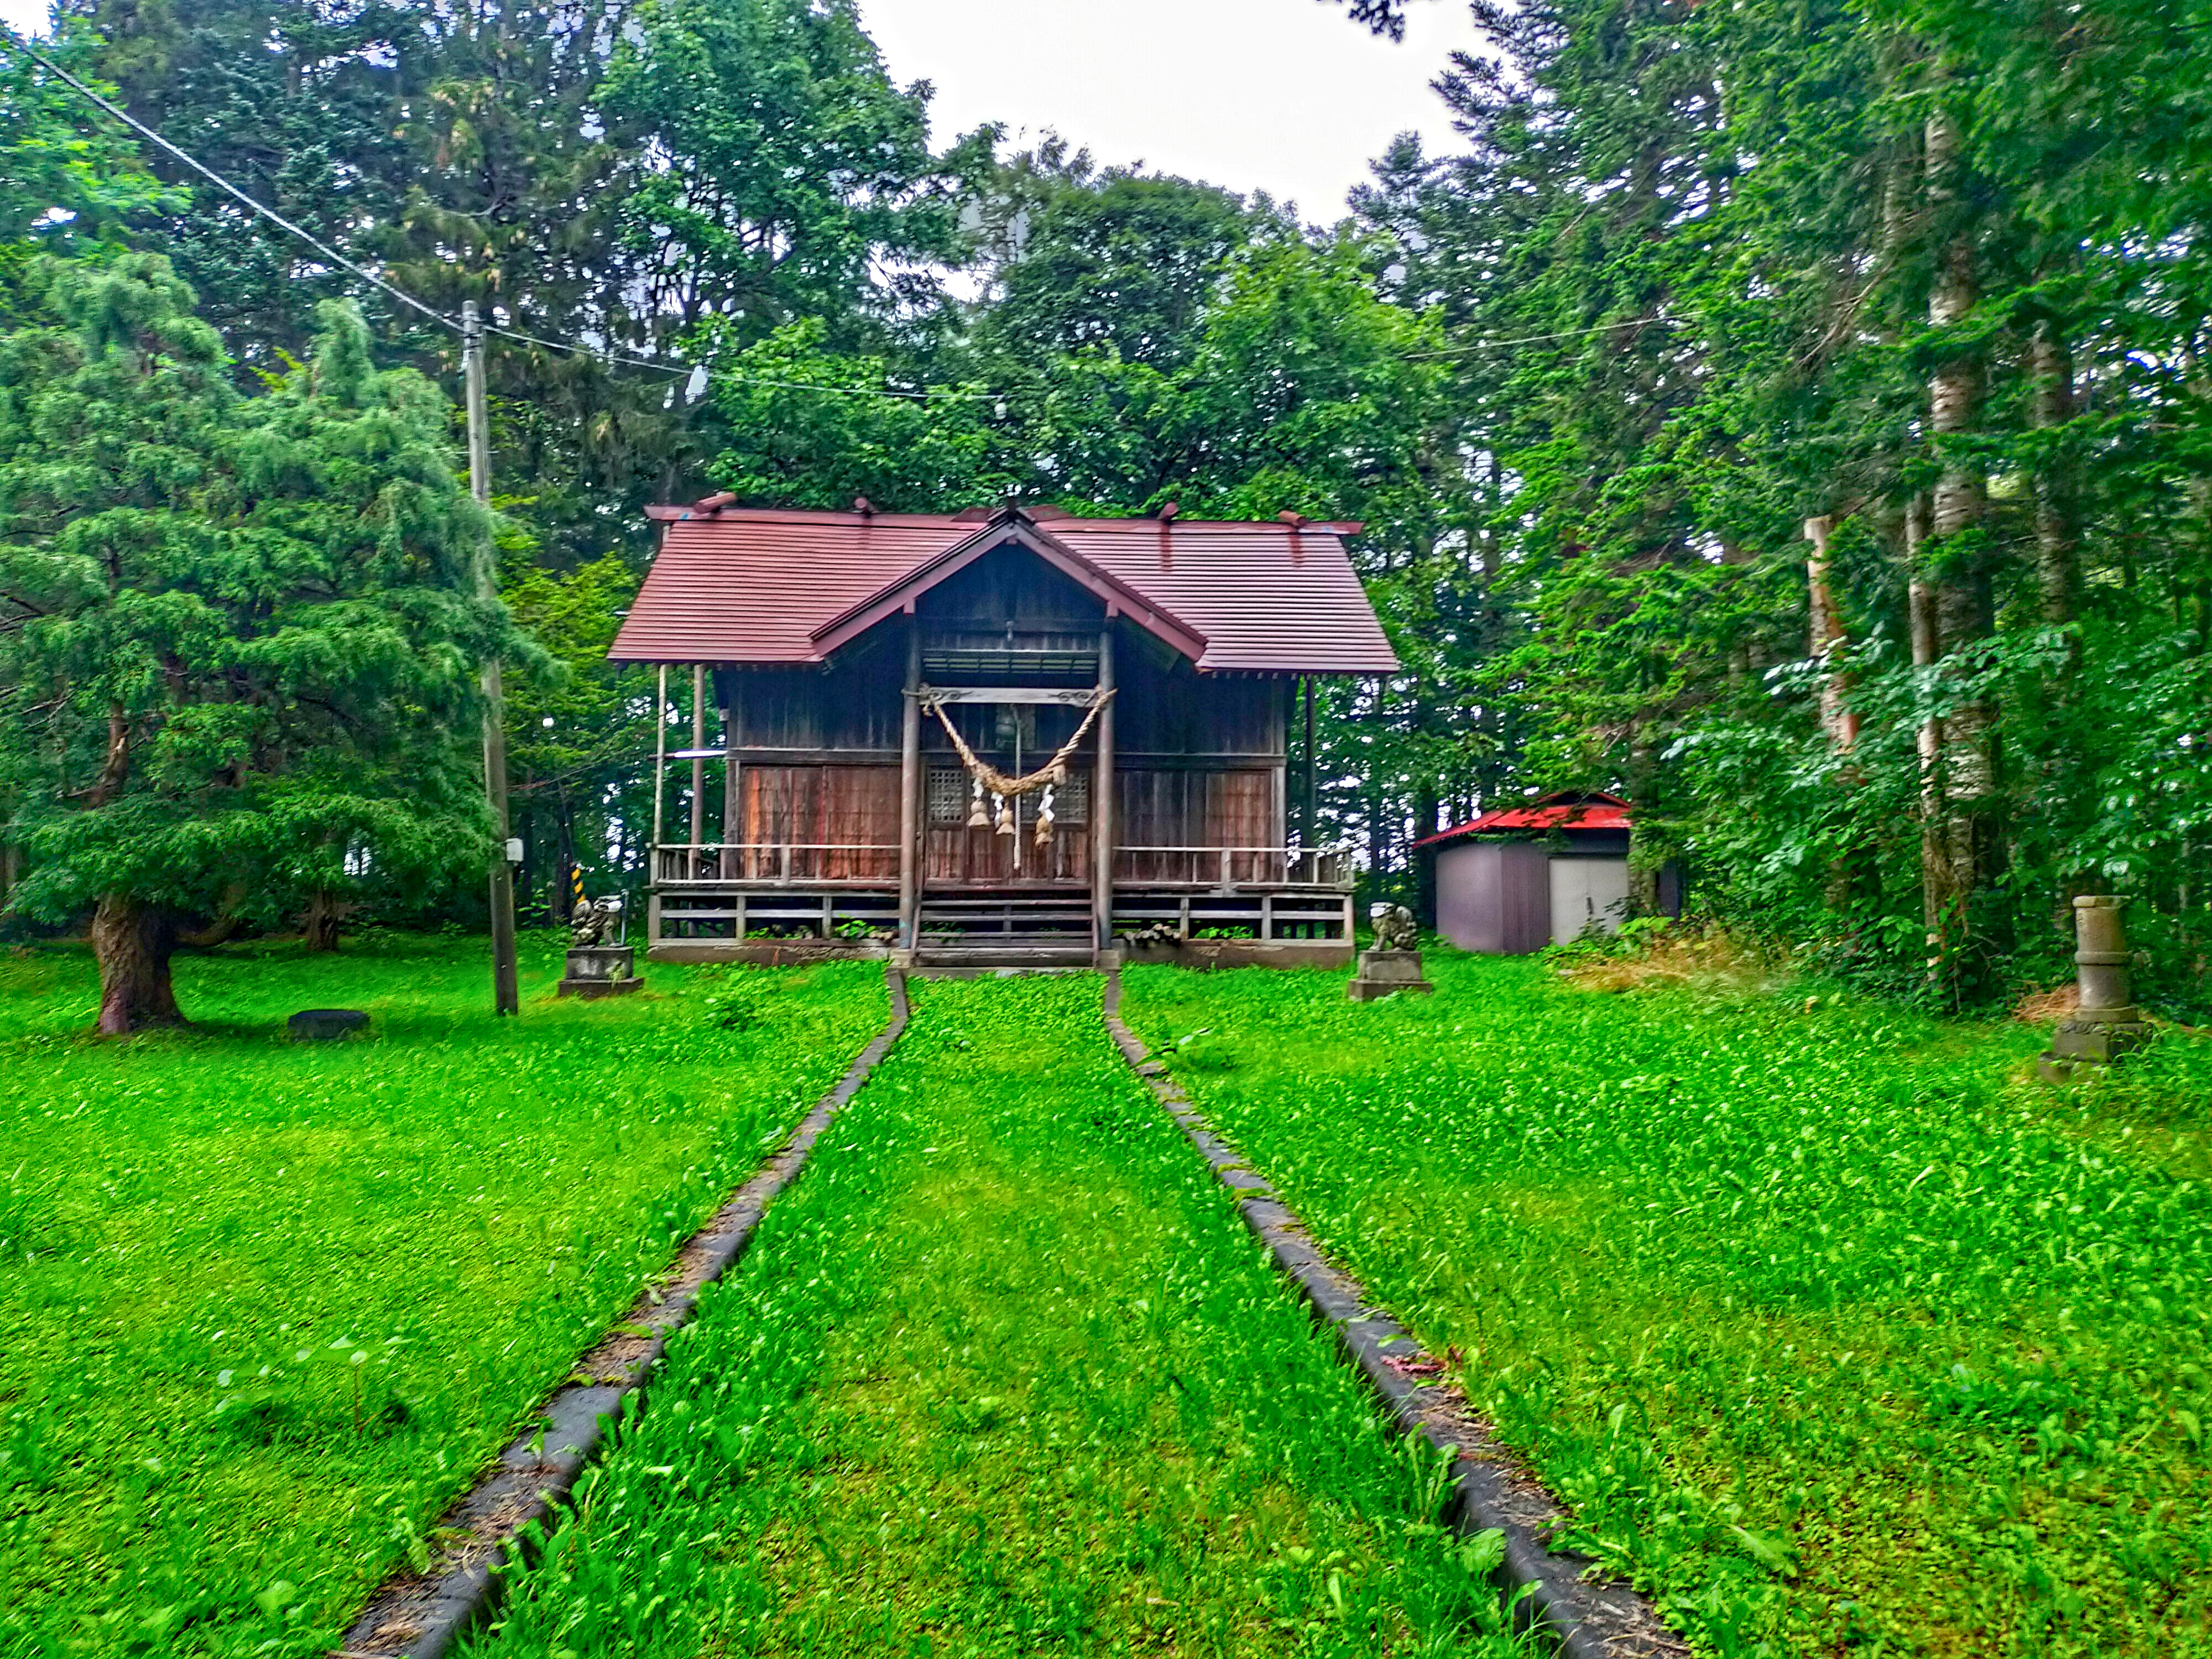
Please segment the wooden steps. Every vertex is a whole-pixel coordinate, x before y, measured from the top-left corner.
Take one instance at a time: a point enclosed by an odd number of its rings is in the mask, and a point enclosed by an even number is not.
[[[1083,935],[1066,933],[988,933],[925,934],[914,955],[915,971],[924,975],[972,977],[1006,973],[1083,970],[1096,966],[1096,953],[1086,932]]]
[[[1092,912],[1086,895],[1008,893],[925,894],[921,901],[914,970],[925,975],[971,977],[1008,973],[1085,970],[1096,966]]]

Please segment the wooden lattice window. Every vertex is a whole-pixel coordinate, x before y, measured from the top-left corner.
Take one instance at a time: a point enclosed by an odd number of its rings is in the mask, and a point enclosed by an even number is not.
[[[966,772],[939,769],[929,771],[927,781],[927,821],[932,828],[957,828],[966,823],[972,799],[971,782]],[[1054,787],[1054,801],[1055,821],[1069,825],[1088,822],[1091,781],[1088,772],[1072,772],[1066,783]],[[1025,822],[1033,819],[1042,794],[1032,794],[1025,799],[1022,815]]]
[[[1088,772],[1072,771],[1065,785],[1055,786],[1054,794],[1054,810],[1056,822],[1062,823],[1083,823],[1088,821],[1091,781]]]
[[[965,822],[971,796],[970,781],[964,770],[932,769],[927,777],[927,821],[932,827],[958,827]]]

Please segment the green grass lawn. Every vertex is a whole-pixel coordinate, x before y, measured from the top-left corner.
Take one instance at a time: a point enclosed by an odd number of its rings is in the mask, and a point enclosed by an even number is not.
[[[330,1649],[369,1588],[396,1559],[424,1550],[424,1530],[570,1364],[888,1018],[880,970],[857,965],[781,971],[650,969],[647,993],[592,1005],[551,999],[559,947],[543,937],[526,943],[520,1018],[495,1021],[483,941],[380,939],[318,959],[286,946],[234,948],[178,960],[178,996],[198,1029],[112,1042],[88,1040],[95,981],[83,952],[55,948],[0,955],[0,1653],[305,1654]],[[374,1037],[333,1046],[289,1042],[283,1018],[318,1005],[369,1010]]]
[[[2020,1078],[2043,1034],[2019,1026],[1948,1026],[1853,1000],[1665,991],[1604,996],[1567,988],[1538,963],[1481,959],[1432,951],[1435,997],[1352,1006],[1336,974],[1131,970],[1124,1015],[1336,1255],[1435,1350],[1462,1349],[1468,1389],[1578,1513],[1576,1540],[1635,1577],[1706,1653],[2183,1656],[2212,1653],[2212,1482],[2204,1445],[2212,1330],[2212,1044],[2173,1037],[2124,1085],[2061,1100]]]
[[[1050,1654],[1502,1655],[1513,1651],[1486,1580],[1496,1536],[1467,1541],[1438,1528],[1439,1473],[1382,1431],[1360,1385],[1264,1259],[1202,1163],[1118,1059],[1101,1029],[1098,980],[1091,976],[918,985],[915,1022],[767,1218],[751,1252],[677,1340],[647,1411],[582,1489],[580,1506],[474,1649],[480,1659],[586,1659],[614,1655],[1024,1656]]]

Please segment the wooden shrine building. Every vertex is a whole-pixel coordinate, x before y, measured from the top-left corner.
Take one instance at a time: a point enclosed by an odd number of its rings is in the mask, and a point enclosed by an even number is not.
[[[663,526],[659,553],[611,650],[615,659],[659,665],[661,751],[657,759],[647,940],[653,959],[786,961],[833,951],[891,951],[925,967],[1090,964],[1133,932],[1150,951],[1212,960],[1348,962],[1353,927],[1349,858],[1292,834],[1293,799],[1310,803],[1310,776],[1291,777],[1291,738],[1310,757],[1312,677],[1389,675],[1398,667],[1342,545],[1356,525],[1076,519],[1044,507],[922,515],[715,507],[649,508]]]

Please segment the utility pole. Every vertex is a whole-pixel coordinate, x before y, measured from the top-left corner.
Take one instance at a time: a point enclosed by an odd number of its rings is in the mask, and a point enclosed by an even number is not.
[[[483,708],[483,745],[486,796],[498,845],[489,874],[489,899],[496,1013],[504,1017],[520,1012],[506,759],[502,720],[501,667],[495,654],[484,660],[481,672]],[[481,323],[476,300],[462,302],[463,363],[470,486],[474,499],[489,508],[490,497],[490,461]],[[476,571],[477,596],[487,600],[497,598],[494,550],[488,539],[479,551]]]

